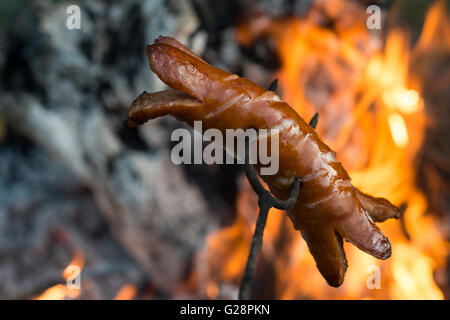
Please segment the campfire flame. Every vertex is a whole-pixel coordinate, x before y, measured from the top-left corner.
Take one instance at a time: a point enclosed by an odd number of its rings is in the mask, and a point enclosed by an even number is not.
[[[125,284],[125,285],[121,287],[121,288],[116,295],[114,299],[115,300],[130,300],[135,298],[137,291],[135,286],[131,284]]]
[[[420,80],[410,72],[411,62],[425,52],[437,49],[449,50],[450,29],[444,1],[438,1],[429,9],[421,35],[414,48],[410,49],[408,32],[399,28],[389,31],[383,47],[379,39],[366,29],[365,20],[339,19],[339,13],[322,2],[320,8],[313,8],[307,17],[276,20],[263,16],[257,16],[238,27],[237,37],[241,44],[249,44],[258,37],[265,36],[275,43],[282,65],[277,75],[281,89],[281,96],[305,119],[309,119],[316,111],[321,115],[317,131],[338,154],[339,159],[348,170],[354,185],[364,192],[388,199],[396,205],[406,208],[403,219],[384,222],[381,227],[392,243],[392,257],[383,262],[345,243],[345,249],[349,265],[344,284],[339,288],[330,288],[318,271],[306,244],[283,213],[276,210],[270,212],[265,234],[262,254],[266,273],[273,269],[272,297],[282,299],[443,299],[443,294],[432,278],[436,269],[443,268],[450,248],[437,228],[437,222],[427,209],[427,200],[416,184],[416,156],[423,142],[427,121],[421,90]],[[233,297],[243,274],[257,212],[257,205],[254,192],[243,178],[240,189],[235,223],[209,236],[206,248],[200,255],[198,265],[202,265],[200,278],[206,279],[197,290],[204,290],[206,298]],[[322,11],[335,18],[337,25],[333,31],[316,23]],[[379,269],[380,288],[370,286],[371,277]],[[265,277],[258,274],[260,288],[264,286]],[[354,16],[364,17],[364,12]],[[230,293],[228,287],[236,288]]]
[[[49,288],[40,295],[34,299],[39,300],[55,300],[74,299],[78,297],[81,293],[81,289],[73,287],[69,287],[66,283],[62,284],[58,284]],[[84,255],[78,250],[74,252],[73,259],[63,271],[62,274],[63,278],[67,281],[74,280],[74,278],[80,275],[82,269],[84,265]]]

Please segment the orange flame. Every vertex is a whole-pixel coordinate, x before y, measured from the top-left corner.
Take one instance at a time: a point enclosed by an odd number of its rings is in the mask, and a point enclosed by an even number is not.
[[[63,300],[67,298],[73,299],[78,297],[81,293],[81,289],[74,286],[70,286],[70,287],[66,284],[58,284],[49,288],[40,295],[34,299],[37,300]],[[68,265],[62,272],[63,278],[69,282],[76,279],[79,276],[84,265],[84,255],[80,251],[76,250],[74,253],[74,256],[72,260]]]
[[[130,300],[134,298],[135,298],[137,292],[135,286],[131,284],[126,284],[119,290],[114,299],[115,300]]]
[[[432,278],[434,271],[445,266],[445,260],[449,252],[449,245],[438,231],[435,220],[427,211],[427,200],[416,184],[415,158],[422,144],[426,123],[420,81],[410,74],[410,63],[420,53],[435,49],[450,48],[450,28],[443,1],[437,1],[428,12],[422,34],[414,49],[410,51],[408,33],[397,29],[390,31],[383,49],[365,27],[365,19],[351,19],[343,13],[348,11],[347,2],[339,0],[339,10],[320,1],[307,17],[274,20],[260,15],[238,27],[237,38],[243,44],[250,44],[256,37],[267,36],[276,44],[282,65],[278,75],[283,97],[304,119],[309,119],[316,111],[320,113],[319,132],[338,153],[340,160],[348,170],[354,185],[372,195],[386,198],[396,205],[406,205],[403,222],[389,221],[382,223],[382,229],[392,242],[392,257],[384,261],[378,260],[345,243],[349,267],[344,284],[339,289],[329,287],[319,273],[304,241],[292,227],[283,213],[271,212],[265,233],[262,256],[273,263],[275,270],[274,297],[284,299],[316,298],[321,299],[443,299],[443,294]],[[198,277],[206,277],[205,296],[210,298],[221,297],[221,288],[229,284],[237,285],[242,277],[256,216],[257,207],[253,192],[246,182],[242,182],[237,207],[237,217],[234,224],[209,236],[206,248],[202,255],[207,257],[208,270]],[[316,22],[322,11],[336,19],[337,26],[335,31],[319,26]],[[371,275],[380,270],[380,288],[370,287]],[[353,16],[365,18],[364,10]],[[410,236],[405,237],[405,228]],[[348,4],[355,11],[354,4]]]
[[[64,284],[59,284],[52,287],[51,287],[45,291],[39,296],[34,300],[64,300],[67,294],[67,288]]]

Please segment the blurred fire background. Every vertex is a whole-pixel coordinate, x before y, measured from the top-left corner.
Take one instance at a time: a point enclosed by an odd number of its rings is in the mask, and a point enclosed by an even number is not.
[[[249,248],[257,210],[256,199],[239,166],[175,165],[170,161],[170,132],[183,125],[171,118],[158,119],[135,130],[123,126],[129,105],[140,92],[161,90],[164,86],[149,70],[144,48],[161,34],[176,37],[211,63],[267,87],[274,78],[279,78],[279,94],[306,120],[319,111],[318,131],[347,168],[356,186],[366,192],[387,198],[405,211],[403,219],[384,223],[380,226],[393,244],[392,258],[380,262],[345,243],[349,266],[344,284],[339,288],[329,288],[319,274],[305,244],[283,212],[270,211],[254,292],[254,298],[289,299],[448,299],[450,295],[449,239],[450,231],[450,25],[448,1],[264,0],[246,0],[14,1],[0,2],[0,299],[129,299],[236,298]],[[367,7],[373,3],[381,7],[382,30],[370,30],[366,27]],[[81,7],[81,30],[66,29],[67,7],[73,3]],[[381,289],[370,289],[366,286],[374,265],[381,269]],[[66,279],[76,276],[80,269],[80,289],[66,287]]]

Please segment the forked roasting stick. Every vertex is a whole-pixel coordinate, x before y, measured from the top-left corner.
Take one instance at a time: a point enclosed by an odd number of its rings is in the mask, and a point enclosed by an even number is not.
[[[286,103],[280,100],[276,93],[265,89],[246,79],[211,66],[173,38],[160,37],[151,45],[147,46],[146,52],[152,71],[172,89],[154,93],[142,93],[131,106],[128,115],[128,126],[134,126],[142,124],[148,120],[167,115],[171,115],[192,126],[195,121],[201,121],[204,128],[217,128],[223,133],[228,129],[279,129],[279,170],[275,175],[261,175],[274,196],[279,199],[287,199],[297,178],[301,179],[302,186],[294,206],[287,211],[296,229],[300,231],[312,254],[319,270],[329,285],[337,287],[343,283],[347,265],[343,245],[343,237],[362,250],[380,259],[387,259],[391,254],[391,247],[388,240],[374,223],[383,221],[389,218],[400,218],[400,211],[387,200],[373,197],[363,193],[353,186],[347,173],[332,150],[324,143],[313,128],[309,125]],[[256,168],[261,167],[257,162]]]
[[[292,185],[289,197],[285,200],[280,201],[272,196],[261,184],[253,167],[249,161],[249,148],[247,143],[246,147],[245,158],[245,173],[252,187],[258,195],[258,201],[259,211],[254,233],[252,239],[250,250],[247,261],[244,275],[241,284],[239,292],[239,300],[248,300],[251,296],[251,290],[253,283],[260,250],[262,245],[264,229],[266,225],[269,210],[272,207],[282,210],[289,210],[296,204],[299,194],[301,181],[298,177]],[[318,117],[318,113],[316,113],[309,123],[311,127],[316,128]],[[269,86],[269,90],[275,91],[276,87],[277,79]]]

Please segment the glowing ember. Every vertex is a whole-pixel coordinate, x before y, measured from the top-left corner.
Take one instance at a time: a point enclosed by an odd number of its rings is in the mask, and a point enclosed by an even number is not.
[[[63,284],[58,284],[48,289],[43,293],[39,296],[34,299],[38,300],[62,300],[67,298],[72,299],[77,298],[81,293],[81,289],[78,282],[81,271],[84,265],[84,258],[83,254],[79,251],[75,251],[74,256],[72,260],[67,267],[63,270],[62,275],[67,282]]]
[[[129,300],[133,299],[136,295],[136,288],[134,285],[130,284],[126,284],[119,290],[114,299],[115,300]]]
[[[67,288],[66,286],[62,284],[58,284],[48,289],[38,297],[34,299],[39,300],[64,300],[67,294]]]

